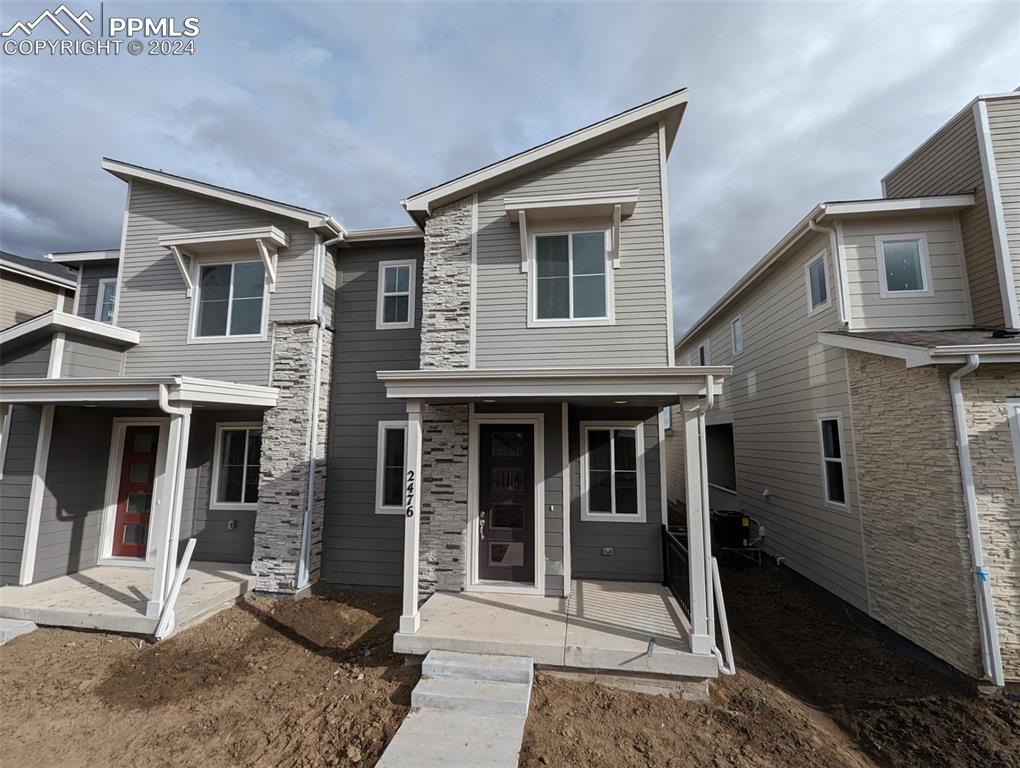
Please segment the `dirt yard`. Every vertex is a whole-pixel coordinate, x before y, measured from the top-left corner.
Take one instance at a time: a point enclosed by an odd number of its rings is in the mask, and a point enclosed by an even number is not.
[[[0,764],[19,768],[110,765],[165,766],[373,766],[405,714],[418,673],[389,651],[399,609],[398,599],[347,592],[288,604],[256,599],[220,614],[159,645],[103,634],[43,629],[0,648]],[[1003,699],[977,699],[944,677],[899,654],[839,616],[817,606],[787,582],[764,570],[727,570],[723,576],[735,631],[740,674],[714,684],[710,703],[694,704],[539,676],[521,758],[521,766],[769,766],[795,768],[810,766],[1020,766],[1020,704]]]

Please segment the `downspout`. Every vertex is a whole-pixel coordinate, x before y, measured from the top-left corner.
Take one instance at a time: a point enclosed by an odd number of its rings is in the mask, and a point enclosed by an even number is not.
[[[990,586],[989,575],[984,563],[974,481],[961,380],[980,366],[980,355],[967,355],[967,363],[952,373],[949,378],[953,414],[964,498],[981,637],[982,657],[985,677],[999,687],[1004,685],[1004,679],[995,611]]]
[[[187,456],[188,436],[184,429],[185,425],[190,430],[190,424],[182,425],[177,448],[177,466],[174,472],[174,481],[171,498],[171,508],[169,512],[171,519],[171,527],[169,531],[169,539],[167,543],[167,570],[166,581],[167,585],[172,585],[176,578],[177,554],[174,550],[174,544],[178,541],[180,530],[180,515],[175,514],[178,498],[183,496],[183,485],[185,478],[187,463]],[[159,384],[159,407],[161,411],[171,416],[183,417],[191,414],[191,407],[170,406],[169,401],[169,387],[165,384]],[[172,602],[167,601],[164,605],[164,613],[168,607],[172,610]]]
[[[829,235],[830,247],[835,267],[838,293],[838,311],[840,322],[844,324],[848,324],[848,309],[846,305],[844,288],[845,276],[843,272],[841,255],[839,249],[837,234],[834,228],[819,225],[812,217],[808,222],[808,230]]]
[[[715,643],[715,609],[712,584],[713,580],[711,539],[710,498],[707,465],[707,447],[706,414],[714,405],[714,377],[711,373],[706,378],[706,397],[699,403],[698,414],[698,421],[699,441],[701,445],[700,459],[701,469],[701,491],[703,522],[703,544],[705,555],[705,564],[707,592],[707,609],[709,636],[714,647]]]

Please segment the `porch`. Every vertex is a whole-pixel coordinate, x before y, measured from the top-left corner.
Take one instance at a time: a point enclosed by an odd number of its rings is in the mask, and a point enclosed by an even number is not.
[[[152,571],[145,568],[126,566],[99,566],[27,586],[8,585],[0,588],[0,618],[23,619],[43,625],[147,635],[155,634],[159,618],[145,615],[153,584]],[[231,605],[254,586],[254,578],[243,565],[202,562],[190,564],[184,577],[174,608],[176,630],[181,628],[219,609]]]
[[[442,650],[531,657],[536,664],[615,673],[639,673],[701,678],[716,676],[718,668],[715,656],[691,653],[689,623],[668,589],[658,584],[577,579],[572,582],[569,598],[485,592],[436,592],[420,608],[421,625],[415,633],[398,632],[394,638],[394,651],[421,656],[432,650]]]

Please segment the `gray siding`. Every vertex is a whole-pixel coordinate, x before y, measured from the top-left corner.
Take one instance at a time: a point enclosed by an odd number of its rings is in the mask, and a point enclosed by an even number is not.
[[[27,343],[14,349],[4,350],[0,358],[0,378],[45,378],[48,370],[51,338],[47,336]]]
[[[609,359],[620,365],[668,365],[668,314],[659,151],[657,130],[652,126],[566,160],[554,166],[485,191],[478,196],[476,320],[476,363],[478,367],[523,367],[602,365]],[[527,275],[522,273],[519,228],[508,221],[503,205],[506,197],[621,190],[640,188],[639,200],[633,216],[623,222],[621,241],[621,266],[614,271],[616,325],[591,327],[527,328]]]
[[[987,108],[989,127],[992,138],[992,148],[998,180],[1016,294],[1020,297],[1020,96],[1014,98],[988,101]]]
[[[124,352],[118,347],[97,339],[68,335],[65,340],[61,369],[61,378],[96,377],[116,377],[121,375],[124,359]]]
[[[5,427],[9,434],[0,487],[0,585],[18,582],[30,490],[32,480],[41,408],[37,406],[12,406]]]
[[[61,300],[62,289],[51,284],[45,283],[4,270],[0,270],[0,329],[6,328],[57,308]],[[71,289],[67,289],[70,294]]]
[[[974,320],[977,325],[1001,326],[1004,317],[988,207],[973,112],[969,108],[952,120],[902,164],[884,178],[885,194],[889,198],[969,193],[975,194],[975,205],[961,212],[960,220]]]
[[[384,388],[375,375],[378,370],[419,368],[421,301],[417,302],[416,328],[379,330],[375,329],[378,261],[416,258],[419,265],[416,285],[421,285],[422,244],[345,248],[340,251],[334,343],[322,569],[322,581],[331,584],[400,589],[403,554],[403,517],[375,514],[377,422],[407,419],[403,402],[387,400]]]
[[[257,211],[137,181],[131,184],[119,303],[118,325],[141,332],[142,342],[127,353],[125,376],[182,374],[262,385],[268,384],[271,352],[268,328],[267,340],[187,344],[191,300],[185,296],[185,285],[170,253],[157,244],[163,235],[274,225],[288,234],[290,246],[279,253],[277,289],[269,295],[269,322],[309,320],[314,276],[314,233],[304,224]]]
[[[100,279],[116,278],[118,271],[118,261],[102,261],[100,262],[86,262],[81,265],[81,279],[77,299],[77,315],[90,319],[96,319],[96,306],[98,298],[98,288]]]
[[[662,578],[661,509],[661,495],[658,438],[658,411],[645,409],[598,409],[571,407],[569,413],[570,426],[569,441],[571,457],[571,566],[573,578],[660,582]],[[644,419],[646,523],[581,521],[580,422],[604,420],[621,421],[636,421]],[[602,555],[603,547],[613,547],[613,555]]]

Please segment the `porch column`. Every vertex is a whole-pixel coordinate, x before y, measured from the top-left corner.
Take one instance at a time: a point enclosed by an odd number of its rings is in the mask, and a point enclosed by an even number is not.
[[[408,423],[406,435],[405,524],[403,575],[403,605],[399,628],[401,633],[412,634],[418,631],[420,624],[420,616],[418,608],[419,586],[419,560],[421,499],[422,433],[423,401],[411,400],[406,403]]]
[[[711,629],[709,624],[708,585],[706,568],[710,554],[705,547],[706,510],[702,490],[702,453],[705,447],[700,438],[698,400],[694,398],[684,398],[681,403],[684,435],[684,460],[689,564],[691,643],[692,652],[705,654],[712,653]]]
[[[155,502],[155,513],[151,516],[152,525],[149,534],[156,543],[157,549],[154,564],[152,593],[146,607],[146,617],[158,618],[163,610],[164,603],[174,580],[183,496],[183,489],[190,430],[191,406],[171,411],[165,466],[159,495]]]

